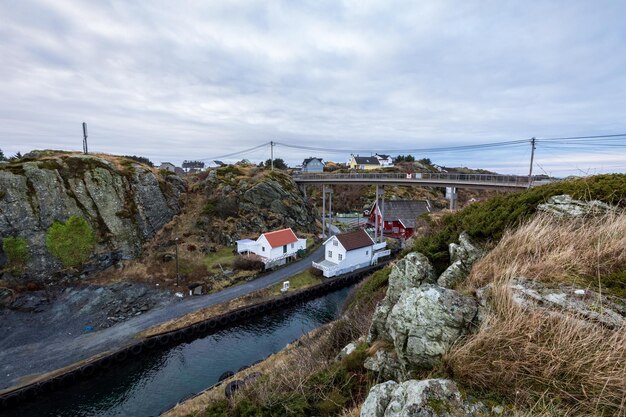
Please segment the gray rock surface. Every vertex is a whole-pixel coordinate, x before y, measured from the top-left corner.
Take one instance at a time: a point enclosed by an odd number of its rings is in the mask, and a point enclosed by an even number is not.
[[[44,242],[48,228],[56,221],[64,222],[71,216],[82,217],[90,223],[97,236],[96,250],[87,268],[92,270],[108,267],[117,259],[137,256],[141,251],[142,243],[180,211],[180,196],[185,190],[185,184],[177,176],[169,176],[164,179],[143,165],[134,163],[120,168],[107,160],[96,156],[70,154],[38,161],[32,161],[0,167],[0,226],[0,237],[17,236],[27,239],[30,257],[25,274],[20,280],[59,280],[54,274],[62,269],[60,262],[49,253]]]
[[[390,380],[401,381],[407,379],[402,367],[398,361],[397,355],[394,350],[388,351],[384,349],[378,349],[374,355],[366,359],[364,363],[364,368],[377,373],[381,378]]]
[[[459,235],[459,244],[453,243],[449,244],[449,249],[451,264],[440,276],[437,281],[437,285],[448,288],[452,288],[467,278],[471,270],[472,265],[485,254],[479,247],[472,243],[467,233],[464,232]]]
[[[371,329],[369,333],[368,340],[370,342],[378,338],[389,338],[386,328],[386,321],[389,314],[403,291],[408,288],[415,288],[425,283],[433,283],[437,280],[434,270],[427,257],[420,253],[412,252],[393,264],[389,279],[388,289],[385,297],[378,305],[373,316]]]
[[[420,380],[410,380],[399,384],[391,381],[376,385],[372,388],[361,409],[360,417],[464,417],[485,415],[489,411],[482,403],[464,400],[455,383],[451,380],[439,379]]]
[[[579,217],[588,215],[599,214],[613,211],[616,209],[607,204],[597,200],[587,201],[589,202],[574,199],[568,195],[561,195],[550,197],[547,203],[540,204],[537,210],[551,214],[557,217]]]
[[[429,284],[425,284],[419,288],[409,288],[404,291],[392,309],[386,321],[386,329],[394,346],[398,359],[406,374],[412,368],[428,369],[439,363],[442,354],[461,336],[467,332],[477,313],[477,302],[471,297],[464,296],[456,291]]]
[[[525,308],[544,311],[553,314],[566,314],[599,323],[610,328],[617,328],[626,327],[626,306],[624,300],[609,296],[603,295],[588,289],[583,289],[568,285],[549,286],[537,281],[520,278],[511,281],[508,286],[512,294],[512,300],[517,304]],[[478,289],[477,294],[482,309],[488,309],[491,285]]]

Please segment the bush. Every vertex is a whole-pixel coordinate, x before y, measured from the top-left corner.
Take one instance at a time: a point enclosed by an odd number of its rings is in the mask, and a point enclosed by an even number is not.
[[[2,248],[8,259],[8,269],[9,269],[15,272],[20,272],[24,270],[29,259],[28,244],[26,239],[18,237],[7,237],[3,239]]]
[[[65,267],[77,267],[85,263],[94,250],[96,242],[96,238],[93,230],[87,221],[81,217],[72,216],[64,223],[56,221],[48,230],[46,238],[46,245],[51,254],[60,259]]]
[[[238,270],[247,270],[251,271],[256,270],[263,270],[265,265],[262,261],[255,257],[241,256],[237,256],[233,264],[234,268]]]

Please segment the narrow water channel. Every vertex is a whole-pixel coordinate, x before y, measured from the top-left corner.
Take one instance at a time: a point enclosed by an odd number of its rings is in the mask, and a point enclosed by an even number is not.
[[[289,343],[313,329],[338,317],[350,288],[345,288],[316,299],[284,309],[260,318],[222,330],[200,339],[173,347],[169,350],[149,352],[140,358],[134,358],[118,368],[111,368],[86,381],[82,381],[68,389],[40,397],[37,401],[12,410],[7,415],[24,417],[67,416],[157,416],[174,405],[180,400],[217,382],[220,375],[226,370],[236,371],[282,349]]]

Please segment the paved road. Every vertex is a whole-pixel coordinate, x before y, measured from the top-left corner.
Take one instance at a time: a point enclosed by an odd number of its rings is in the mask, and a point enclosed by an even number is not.
[[[106,351],[119,349],[132,341],[136,334],[153,326],[203,308],[222,303],[283,281],[309,268],[312,261],[322,260],[324,248],[320,247],[307,257],[255,280],[231,287],[214,294],[184,299],[177,303],[153,310],[112,327],[100,331],[73,336],[62,334],[33,343],[6,349],[0,352],[0,390],[17,385],[24,376],[44,373],[59,369]]]

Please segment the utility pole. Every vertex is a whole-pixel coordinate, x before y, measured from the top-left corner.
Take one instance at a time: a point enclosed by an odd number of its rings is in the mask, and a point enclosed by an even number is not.
[[[322,207],[322,237],[325,238],[326,236],[326,209],[325,211],[326,203],[326,185],[324,184],[321,186],[323,187],[322,192],[323,192]]]
[[[180,285],[179,284],[180,279],[179,270],[179,261],[178,252],[179,238],[177,237],[175,238],[176,250],[176,286]]]
[[[536,139],[534,136],[531,140],[531,155],[529,172],[528,185],[530,187],[532,183],[532,175],[534,158],[534,154],[536,147]]]
[[[84,139],[83,140],[83,150],[84,154],[88,154],[88,150],[87,137],[88,137],[87,132],[87,126],[85,122],[82,123]]]
[[[274,150],[273,152],[274,146],[274,142],[272,141],[270,142],[271,152],[271,169],[273,172],[274,168]]]
[[[384,228],[385,222],[384,218],[385,210],[385,187],[383,184],[382,189],[382,200],[381,219],[382,225],[380,235],[380,239],[379,243],[383,242],[384,240]]]
[[[379,204],[379,186],[377,183],[376,187],[375,208],[374,206],[375,222],[375,237],[373,241],[378,242],[378,236],[379,220],[378,216]]]

